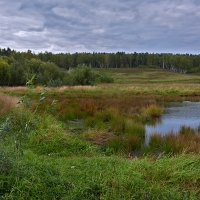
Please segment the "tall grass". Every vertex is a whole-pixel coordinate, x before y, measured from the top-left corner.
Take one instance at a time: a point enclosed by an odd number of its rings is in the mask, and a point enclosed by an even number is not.
[[[95,199],[134,199],[138,200],[145,199],[168,199],[172,200],[185,199],[190,199],[199,200],[199,180],[200,160],[198,155],[181,155],[178,157],[163,157],[160,159],[152,159],[148,158],[129,160],[114,156],[104,157],[106,156],[88,157],[58,157],[40,156],[30,151],[26,151],[24,159],[19,166],[19,172],[20,178],[18,182],[12,182],[11,178],[8,183],[10,187],[8,191],[2,190],[2,199],[70,199],[74,200],[81,199],[86,199],[90,200]],[[16,176],[15,167],[9,170],[9,176],[12,177]]]
[[[4,114],[9,112],[14,108],[15,108],[19,100],[19,98],[17,98],[17,97],[4,94],[0,94],[0,114]]]
[[[200,134],[195,131],[194,129],[187,127],[183,126],[178,134],[171,133],[171,134],[163,136],[160,134],[156,134],[151,136],[150,143],[147,149],[148,149],[149,152],[170,153],[176,154],[185,152],[186,153],[200,153]]]
[[[163,108],[155,104],[151,104],[153,105],[150,105],[147,107],[143,109],[143,115],[148,119],[153,118],[157,118],[161,116],[163,112]]]

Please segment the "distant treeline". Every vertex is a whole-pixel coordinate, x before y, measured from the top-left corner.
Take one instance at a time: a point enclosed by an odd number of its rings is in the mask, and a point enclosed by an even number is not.
[[[37,74],[37,84],[46,84],[52,82],[58,82],[64,84],[66,70],[71,69],[83,64],[88,66],[92,68],[123,68],[146,67],[158,67],[179,72],[200,72],[200,55],[186,54],[165,54],[133,53],[126,53],[122,52],[112,53],[63,53],[54,54],[50,52],[46,52],[37,54],[32,53],[30,50],[26,52],[18,52],[9,48],[5,49],[0,49],[0,85],[24,85],[27,79],[33,74]]]

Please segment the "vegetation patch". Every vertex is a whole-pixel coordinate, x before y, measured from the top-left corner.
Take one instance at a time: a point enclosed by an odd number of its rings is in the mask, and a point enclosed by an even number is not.
[[[185,83],[174,84],[154,83],[148,85],[144,83],[124,84],[125,83],[100,84],[94,86],[71,86],[56,88],[48,88],[34,87],[30,81],[27,88],[0,88],[2,92],[18,96],[15,101],[10,96],[2,95],[2,103],[5,108],[1,113],[0,124],[0,199],[110,199],[200,199],[200,165],[199,150],[200,143],[199,130],[194,130],[188,127],[183,127],[177,135],[172,134],[162,137],[156,134],[151,137],[149,145],[145,143],[145,123],[152,123],[160,117],[164,110],[164,105],[170,101],[199,100],[200,88],[197,83]],[[154,69],[147,69],[142,76],[147,76],[145,82],[151,78],[146,74],[153,73]],[[111,70],[107,73],[127,73],[128,69],[121,71]],[[11,110],[16,105],[12,102],[19,102],[18,109]],[[134,70],[140,77],[140,71]],[[130,82],[134,81],[129,74]]]

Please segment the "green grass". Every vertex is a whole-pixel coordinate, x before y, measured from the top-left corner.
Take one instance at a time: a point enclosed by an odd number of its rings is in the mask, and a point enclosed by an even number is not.
[[[127,69],[102,69],[113,78],[115,83],[125,84],[144,83],[193,83],[200,83],[200,76],[195,74],[180,74],[175,72],[171,72],[166,70],[155,68],[141,68],[129,69],[125,68]]]
[[[7,134],[1,135],[1,157],[0,168],[1,172],[0,193],[2,199],[171,199],[199,199],[200,195],[199,185],[200,183],[200,158],[198,154],[182,154],[170,157],[166,156],[158,158],[153,156],[127,159],[126,154],[116,154],[114,153],[124,149],[120,145],[127,145],[134,150],[135,146],[130,139],[124,139],[122,143],[120,139],[123,136],[118,136],[118,145],[115,140],[106,150],[100,146],[96,146],[88,142],[81,135],[71,134],[65,128],[64,124],[58,121],[54,117],[47,115],[39,115],[29,113],[16,118],[14,125]],[[21,148],[23,155],[18,151],[14,151],[14,139],[17,131],[23,130],[23,121],[26,122],[27,118],[31,120],[31,125],[29,128],[26,136],[21,139]],[[136,130],[136,127],[130,129]],[[129,132],[128,136],[132,136]]]
[[[199,156],[191,155],[182,155],[178,157],[165,157],[155,160],[148,158],[129,160],[113,156],[109,157],[100,156],[92,157],[79,157],[75,156],[67,158],[63,157],[39,156],[30,151],[26,151],[23,160],[19,161],[18,166],[13,165],[9,172],[10,176],[16,176],[16,181],[15,178],[10,179],[11,182],[6,183],[10,189],[1,199],[71,199],[77,200],[88,199],[167,199],[173,200],[186,199],[199,199],[200,160]],[[4,177],[3,181],[8,181]]]
[[[79,86],[71,87],[51,88],[46,88],[48,95],[63,94],[63,93],[69,96],[80,95],[95,95],[99,96],[107,94],[125,94],[129,93],[137,95],[149,95],[149,94],[165,96],[190,95],[192,97],[196,96],[200,96],[200,74],[183,74],[167,71],[162,69],[154,68],[141,68],[129,69],[125,69],[98,69],[98,71],[101,71],[114,79],[114,83],[102,84],[98,84],[94,86]],[[1,87],[0,91],[5,93],[19,96],[23,95],[26,91],[24,87],[5,88]],[[40,92],[41,88],[37,87],[34,91],[33,95]]]

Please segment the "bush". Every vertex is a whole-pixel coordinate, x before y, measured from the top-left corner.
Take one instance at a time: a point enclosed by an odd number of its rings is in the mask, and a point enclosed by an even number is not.
[[[47,85],[50,87],[59,87],[63,85],[63,81],[61,79],[58,79],[54,80],[50,80]]]
[[[54,86],[54,85],[57,86],[63,85],[62,84],[63,75],[61,69],[53,63],[47,62],[43,62],[39,60],[35,59],[31,59],[31,60],[27,62],[28,70],[26,73],[29,75],[35,74],[36,75],[35,84],[40,84]],[[27,77],[29,81],[30,78],[31,77]],[[53,85],[50,85],[51,84]]]
[[[94,85],[95,83],[96,77],[94,71],[90,68],[85,65],[80,65],[76,68],[71,70],[69,73],[71,75],[72,85]]]
[[[113,78],[108,76],[107,74],[100,72],[96,72],[96,81],[99,83],[113,83],[114,82]]]
[[[69,70],[64,76],[63,81],[64,85],[94,85],[97,83],[112,83],[113,81],[113,79],[112,78],[108,76],[104,73],[97,71],[96,71],[90,67],[84,64],[80,65],[77,66],[79,67]]]

